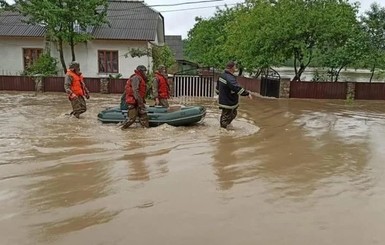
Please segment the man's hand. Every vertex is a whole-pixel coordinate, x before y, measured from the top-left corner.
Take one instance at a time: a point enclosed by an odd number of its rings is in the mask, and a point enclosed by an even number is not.
[[[72,93],[70,95],[69,93],[69,97],[68,95],[70,101],[76,100],[78,98],[76,94]]]
[[[249,96],[248,94],[249,99],[253,99],[252,95],[249,91]]]
[[[155,98],[155,105],[159,105],[159,103],[160,103],[158,98]]]

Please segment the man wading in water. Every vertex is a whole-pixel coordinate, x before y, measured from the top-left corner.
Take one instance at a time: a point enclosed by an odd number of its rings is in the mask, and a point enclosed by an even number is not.
[[[250,93],[239,85],[236,80],[234,73],[236,70],[236,66],[235,62],[230,61],[226,66],[225,72],[221,74],[217,82],[216,89],[216,93],[220,96],[218,97],[219,103],[219,107],[222,111],[220,118],[220,126],[226,129],[229,124],[236,118],[237,114],[237,109],[239,106],[239,96],[248,96],[251,100],[252,98]]]
[[[72,61],[67,72],[65,76],[64,88],[72,105],[73,111],[69,114],[79,118],[80,114],[84,113],[87,110],[85,98],[90,99],[89,92],[84,83],[82,74],[80,71],[80,66],[78,62]]]
[[[121,130],[126,129],[132,125],[136,120],[137,117],[139,117],[139,121],[142,127],[149,128],[149,119],[146,111],[145,104],[145,98],[147,90],[146,82],[147,78],[146,73],[147,69],[144,65],[139,65],[134,72],[134,74],[128,79],[125,87],[125,91],[121,98],[122,100],[121,106],[125,104],[128,110],[128,118],[122,125]]]

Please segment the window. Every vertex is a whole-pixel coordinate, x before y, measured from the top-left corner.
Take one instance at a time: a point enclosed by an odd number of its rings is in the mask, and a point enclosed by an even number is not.
[[[43,51],[43,49],[33,48],[24,48],[23,51],[24,69],[26,69],[33,65],[42,53]]]
[[[98,53],[98,61],[99,73],[117,73],[119,72],[118,57],[118,51],[99,50]]]

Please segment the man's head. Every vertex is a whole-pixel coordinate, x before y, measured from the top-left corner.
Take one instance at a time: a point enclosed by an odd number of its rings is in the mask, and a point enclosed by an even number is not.
[[[78,72],[80,71],[80,66],[79,62],[75,61],[72,61],[69,66],[69,69],[73,71]]]
[[[159,65],[157,70],[161,73],[166,73],[166,69],[165,65]]]
[[[231,71],[229,72],[234,73],[237,69],[237,67],[236,62],[232,61],[229,61],[226,65],[226,70]]]
[[[158,67],[158,71],[162,71],[160,72],[165,71],[166,71],[166,66],[165,65],[161,65],[159,66]]]
[[[137,65],[136,71],[140,72],[145,79],[146,77],[147,68],[143,65],[139,65],[138,67]]]

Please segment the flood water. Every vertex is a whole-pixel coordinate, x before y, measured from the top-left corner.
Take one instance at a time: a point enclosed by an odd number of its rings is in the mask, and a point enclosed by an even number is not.
[[[214,100],[176,100],[172,103],[200,104],[207,107],[208,113],[202,124],[191,127],[174,127],[162,125],[156,128],[144,129],[137,127],[122,131],[115,125],[104,125],[96,120],[97,113],[106,107],[118,105],[120,95],[105,95],[93,94],[88,103],[89,110],[78,120],[64,115],[70,112],[70,105],[63,94],[1,93],[0,100],[0,245],[59,244],[114,244],[118,245],[167,244],[195,245],[199,244],[242,245],[268,244],[275,245],[325,244],[352,245],[385,244],[385,101],[357,101],[350,103],[342,101],[290,100],[256,98],[252,100],[242,99],[238,117],[229,131],[219,129],[219,111]]]

